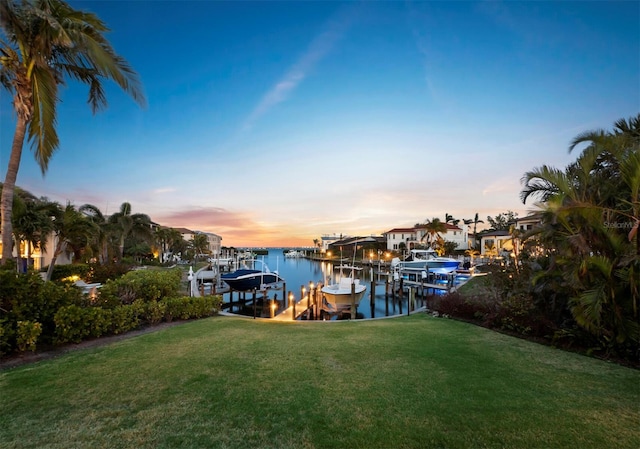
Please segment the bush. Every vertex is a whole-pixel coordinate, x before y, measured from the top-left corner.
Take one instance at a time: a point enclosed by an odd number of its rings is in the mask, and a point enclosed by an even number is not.
[[[42,326],[40,323],[31,321],[17,321],[17,343],[18,349],[22,352],[28,350],[35,351],[36,347],[36,343],[38,338],[42,332]]]
[[[0,321],[0,357],[7,353],[11,351],[12,345],[10,344],[11,330],[7,323],[1,320]]]
[[[122,305],[111,310],[111,332],[114,334],[121,334],[135,329],[141,324],[137,312],[137,308],[132,305]]]
[[[175,319],[187,320],[193,318],[201,318],[207,316],[211,316],[215,314],[219,311],[222,299],[222,296],[206,296],[202,297],[176,297],[163,299],[161,302],[166,304],[165,319],[168,323]]]
[[[144,312],[143,319],[150,324],[157,324],[161,322],[165,316],[167,307],[167,303],[160,301],[154,301],[145,303],[145,307]]]
[[[117,304],[130,304],[139,299],[145,302],[153,301],[157,301],[161,298],[175,296],[179,292],[182,275],[182,271],[178,268],[173,270],[144,270],[132,271],[126,274],[119,279],[107,281],[100,291],[100,303],[107,307],[113,307]]]
[[[130,265],[120,263],[120,264],[113,263],[109,264],[89,264],[90,269],[86,281],[94,283],[101,283],[103,284],[110,280],[118,279],[127,273],[131,269]]]
[[[59,343],[78,343],[91,334],[91,323],[89,319],[91,314],[90,309],[83,308],[76,305],[71,305],[60,308],[54,317],[56,341]]]
[[[73,276],[77,276],[82,279],[86,279],[90,270],[90,266],[85,264],[68,264],[64,265],[54,265],[51,280],[56,281],[67,278]]]
[[[5,313],[6,326],[16,330],[18,321],[33,322],[38,322],[42,327],[40,338],[42,342],[50,344],[54,341],[55,328],[54,317],[59,308],[65,306],[73,304],[82,304],[82,292],[69,284],[61,284],[43,281],[39,274],[34,272],[23,274],[9,273],[0,270],[0,305]],[[12,337],[9,342],[12,349],[16,349],[16,340]]]

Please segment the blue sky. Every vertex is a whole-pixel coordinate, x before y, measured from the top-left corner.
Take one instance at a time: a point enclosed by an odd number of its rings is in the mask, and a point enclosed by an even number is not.
[[[97,13],[110,26],[109,40],[140,75],[149,104],[143,110],[112,84],[107,85],[109,108],[93,117],[86,103],[86,87],[70,82],[64,91],[58,119],[61,144],[44,178],[27,147],[24,152],[17,184],[35,194],[63,203],[92,204],[111,214],[125,201],[160,224],[218,233],[226,246],[307,246],[323,234],[371,235],[449,214],[457,218],[472,218],[477,211],[482,219],[511,209],[522,216],[535,207],[519,201],[523,173],[544,164],[563,168],[577,157],[566,150],[572,138],[586,130],[611,127],[616,119],[632,117],[640,111],[640,1],[493,2],[229,2],[199,1],[70,1],[72,6]],[[0,98],[0,176],[5,177],[14,123],[10,97],[3,91]]]

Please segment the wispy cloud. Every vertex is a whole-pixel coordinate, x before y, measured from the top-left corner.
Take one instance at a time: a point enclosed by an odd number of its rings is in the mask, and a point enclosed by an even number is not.
[[[172,187],[166,187],[162,188],[154,189],[153,192],[155,194],[160,194],[176,192],[177,190],[176,188]]]
[[[323,30],[311,43],[306,51],[299,59],[273,87],[266,93],[244,122],[242,130],[250,130],[253,124],[278,104],[286,100],[291,94],[325,56],[330,53],[346,32],[353,20],[355,8],[351,4],[349,7],[341,9],[328,21]]]

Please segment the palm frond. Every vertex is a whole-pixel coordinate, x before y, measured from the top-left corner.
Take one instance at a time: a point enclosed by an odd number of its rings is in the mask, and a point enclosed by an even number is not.
[[[32,75],[33,97],[33,114],[32,119],[29,123],[29,140],[32,144],[35,156],[43,174],[45,173],[48,167],[48,162],[59,145],[59,141],[56,129],[56,108],[58,101],[58,84],[50,69],[46,69],[36,68]]]

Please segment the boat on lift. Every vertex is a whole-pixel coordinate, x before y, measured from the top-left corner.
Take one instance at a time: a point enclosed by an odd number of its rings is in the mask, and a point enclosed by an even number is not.
[[[360,283],[360,279],[356,278],[355,273],[359,268],[352,266],[348,266],[340,265],[340,275],[337,280],[321,288],[322,293],[329,309],[332,312],[339,312],[351,308],[352,304],[357,308],[365,293],[366,289],[366,285]],[[343,269],[347,269],[351,273],[347,276],[343,276]]]
[[[262,290],[275,287],[284,282],[284,278],[280,277],[277,271],[270,271],[266,264],[262,261],[258,260],[252,262],[259,262],[263,265],[261,269],[250,268],[246,267],[240,268],[230,273],[221,274],[221,280],[228,284],[231,289],[238,291],[243,291]]]
[[[396,270],[413,269],[447,272],[454,271],[459,268],[460,262],[459,260],[447,257],[439,257],[434,249],[412,249],[409,255],[405,260],[401,260],[398,258],[393,258],[390,266]]]

